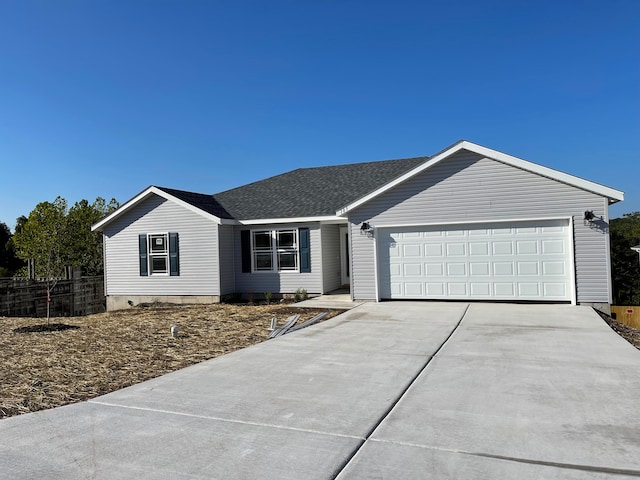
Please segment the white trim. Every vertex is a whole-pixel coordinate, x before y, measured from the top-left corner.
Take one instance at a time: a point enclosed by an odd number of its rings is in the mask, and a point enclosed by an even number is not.
[[[610,228],[607,228],[606,235],[605,234],[606,251],[609,254],[606,255],[607,277],[608,301],[610,305],[613,304],[613,288],[612,271],[611,256],[610,233]],[[609,216],[608,205],[605,203],[603,206],[603,218],[607,226],[611,225]]]
[[[337,216],[319,216],[317,217],[302,217],[280,218],[254,219],[246,220],[238,220],[235,224],[244,225],[276,224],[281,223],[304,223],[315,222],[336,223],[345,224],[346,222],[345,218]]]
[[[250,229],[251,270],[250,274],[299,274],[301,266],[300,250],[299,227],[291,226],[287,228],[256,228]],[[268,270],[256,270],[255,265],[255,257],[256,251],[254,245],[254,236],[255,232],[269,232],[271,237],[272,245],[270,251],[272,258],[272,269]],[[295,250],[296,258],[296,269],[278,269],[278,253]],[[293,232],[295,236],[295,249],[278,249],[277,244],[277,238],[279,232]],[[268,253],[265,251],[257,251],[257,253]]]
[[[379,272],[378,257],[378,249],[377,234],[377,230],[374,226],[372,229],[373,238],[374,260],[374,273],[375,297],[377,303],[381,301],[379,290],[379,277],[378,270]]]
[[[147,276],[170,276],[171,268],[170,264],[169,239],[169,232],[151,232],[145,234],[147,243]],[[151,237],[153,236],[157,237],[162,235],[165,239],[166,252],[158,254],[153,254],[151,250],[152,250]],[[154,273],[152,266],[152,257],[166,257],[166,271],[162,272]]]
[[[422,227],[464,225],[507,223],[528,222],[556,220],[564,220],[568,221],[568,238],[570,261],[570,274],[571,284],[570,301],[572,305],[577,305],[577,295],[576,272],[574,244],[575,233],[573,228],[574,222],[573,216],[556,216],[552,217],[523,218],[509,219],[487,220],[467,221],[445,222],[410,224],[393,224],[374,226],[374,256],[375,296],[377,302],[381,301],[379,290],[378,259],[377,236],[378,230],[385,229],[401,228]]]
[[[104,226],[116,218],[153,194],[171,201],[218,224],[237,224],[235,220],[222,219],[214,215],[208,213],[172,195],[167,193],[155,186],[151,186],[146,189],[128,201],[106,217],[95,224],[91,228],[92,231],[100,230]]]
[[[577,283],[576,274],[575,251],[575,235],[574,222],[573,215],[569,217],[569,250],[571,257],[570,265],[571,269],[571,304],[576,306],[577,302]]]
[[[351,285],[351,258],[349,242],[349,234],[350,228],[346,225],[341,225],[339,228],[339,243],[340,259],[341,281],[341,285]],[[345,275],[348,270],[349,275]],[[345,243],[345,234],[347,242]]]
[[[600,195],[609,198],[612,203],[624,200],[624,193],[620,191],[565,173],[524,160],[495,150],[463,140],[432,157],[428,160],[403,175],[365,196],[337,211],[336,215],[343,216],[350,211],[369,201],[421,172],[430,168],[456,153],[464,149],[521,169],[529,171]]]

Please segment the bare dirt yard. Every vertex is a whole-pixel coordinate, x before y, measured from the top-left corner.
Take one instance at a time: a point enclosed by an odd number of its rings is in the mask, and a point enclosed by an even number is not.
[[[47,319],[0,317],[0,418],[41,410],[85,400],[123,388],[266,340],[272,318],[276,317],[281,324],[289,315],[300,314],[299,324],[325,310],[290,307],[285,305],[250,305],[219,304],[213,305],[172,306],[139,308],[72,318],[51,318],[49,330],[41,328]],[[171,334],[171,325],[178,325],[178,335],[175,339]],[[329,311],[328,319],[341,311]]]

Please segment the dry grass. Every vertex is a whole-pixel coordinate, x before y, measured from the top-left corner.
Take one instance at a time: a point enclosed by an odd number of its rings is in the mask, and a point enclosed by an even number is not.
[[[148,308],[140,308],[73,318],[52,319],[52,323],[62,323],[76,327],[57,331],[19,333],[14,330],[44,323],[44,319],[0,317],[0,350],[2,354],[0,362],[0,418],[54,407],[89,399],[266,340],[271,319],[274,315],[280,321],[292,314],[301,314],[301,322],[323,310],[293,308],[281,305],[255,306],[221,304]],[[171,337],[170,327],[175,324],[180,328],[178,338]],[[341,312],[332,311],[327,319]]]

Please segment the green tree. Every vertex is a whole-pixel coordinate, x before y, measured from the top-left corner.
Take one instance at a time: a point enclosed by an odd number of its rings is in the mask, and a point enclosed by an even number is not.
[[[36,267],[36,276],[49,278],[63,276],[66,259],[63,254],[65,238],[65,219],[67,211],[67,201],[61,197],[57,197],[53,202],[40,202],[29,215],[26,221],[14,235],[14,242],[18,256],[24,260],[35,259]]]
[[[19,269],[23,266],[23,262],[16,254],[11,232],[8,226],[4,223],[0,223],[0,277],[11,276]]]
[[[66,243],[65,248],[67,265],[74,266],[79,266],[83,268],[83,273],[90,276],[101,275],[103,271],[103,238],[101,232],[91,232],[91,226],[105,216],[112,212],[118,207],[118,203],[113,199],[107,204],[103,198],[99,197],[91,204],[84,199],[76,203],[70,208],[66,217]]]
[[[640,211],[624,214],[622,218],[612,219],[610,223],[611,256],[612,264],[613,296],[614,305],[640,305],[640,266],[639,255],[630,248],[640,244]]]
[[[84,275],[99,275],[103,273],[102,235],[98,232],[91,232],[91,225],[118,207],[118,202],[113,198],[108,204],[100,196],[91,204],[86,200],[77,201],[69,210],[67,202],[64,198],[58,197],[52,202],[40,202],[26,219],[20,217],[14,236],[14,241],[18,256],[23,260],[35,259],[36,269],[36,276],[47,278],[62,277],[66,266],[77,266],[82,267]],[[24,269],[20,273],[24,274]]]

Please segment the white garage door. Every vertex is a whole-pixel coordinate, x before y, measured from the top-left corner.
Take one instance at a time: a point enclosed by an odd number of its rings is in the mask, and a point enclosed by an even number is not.
[[[560,301],[571,300],[572,292],[570,229],[568,220],[466,225],[390,228],[380,229],[376,232],[379,256],[379,292],[382,299],[488,299],[505,300]]]

